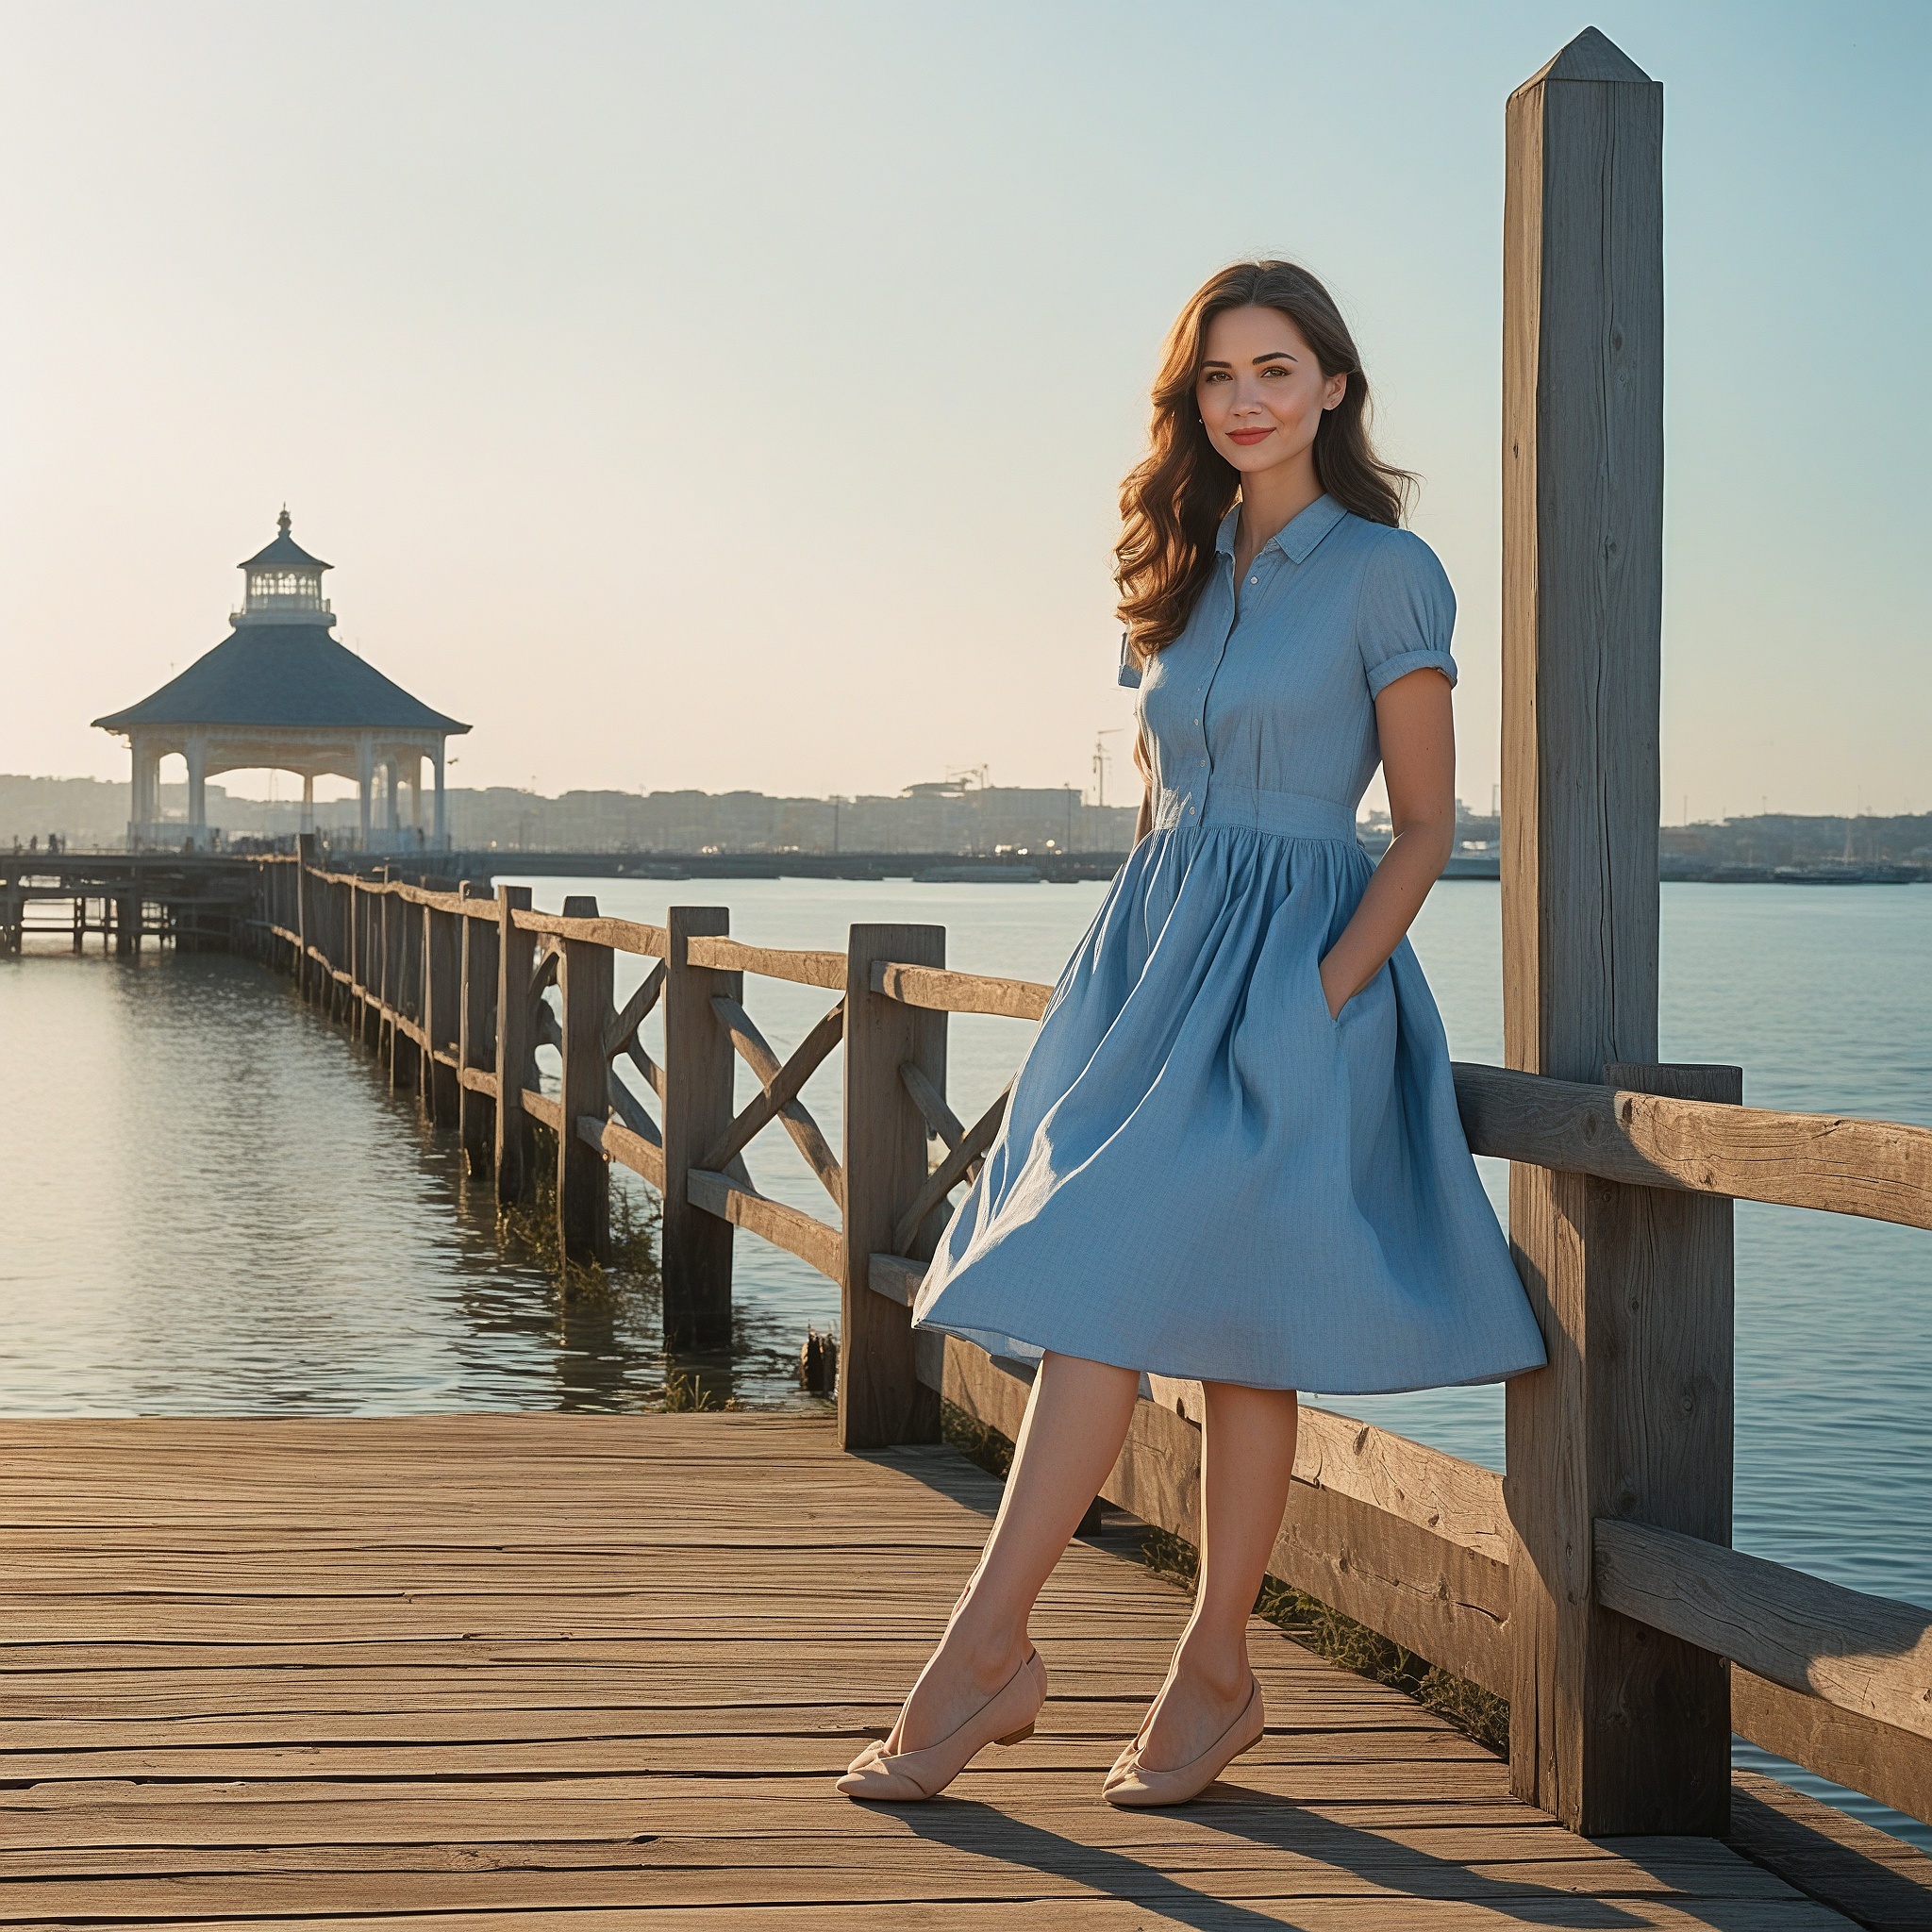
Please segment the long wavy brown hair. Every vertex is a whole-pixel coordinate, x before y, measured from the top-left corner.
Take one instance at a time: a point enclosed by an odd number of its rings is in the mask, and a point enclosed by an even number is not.
[[[1177,639],[1214,565],[1217,526],[1239,495],[1240,473],[1214,449],[1198,412],[1196,392],[1209,325],[1224,310],[1253,305],[1274,308],[1291,320],[1312,350],[1324,375],[1346,375],[1344,398],[1321,418],[1312,457],[1323,490],[1348,510],[1369,521],[1396,526],[1403,515],[1416,479],[1377,458],[1369,436],[1372,399],[1353,339],[1332,297],[1317,278],[1291,261],[1261,260],[1234,264],[1212,276],[1186,305],[1170,332],[1154,391],[1149,452],[1123,482],[1121,495],[1123,532],[1116,547],[1119,613],[1141,662]]]

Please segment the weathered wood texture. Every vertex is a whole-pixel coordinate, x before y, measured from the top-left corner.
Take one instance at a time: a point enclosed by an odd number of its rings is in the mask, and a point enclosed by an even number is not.
[[[493,1046],[495,1017],[497,925],[494,919],[464,917],[459,923],[460,1039],[458,1048],[458,1129],[469,1174],[479,1179],[490,1172],[493,1137]],[[353,910],[357,894],[349,893],[346,904]],[[490,1088],[479,1084],[479,1075],[491,1078]]]
[[[1594,1597],[1591,1524],[1602,1516],[1632,1517],[1727,1544],[1731,1529],[1734,1314],[1731,1204],[1725,1199],[1611,1184],[1594,1177],[1517,1167],[1511,1176],[1512,1237],[1551,1351],[1547,1369],[1511,1384],[1507,1401],[1509,1509],[1519,1539],[1511,1562],[1512,1619],[1518,1638],[1510,1703],[1519,1793],[1537,1797],[1577,1830],[1724,1830],[1728,1794],[1728,1693],[1719,1658],[1613,1614]],[[1617,1066],[1618,1080],[1712,1098],[1739,1087],[1735,1069]]]
[[[1932,1609],[1862,1593],[1697,1538],[1640,1523],[1606,1519],[1595,1524],[1596,1584],[1601,1602],[1655,1630],[1666,1631],[1772,1681],[1913,1735],[1932,1751]]]
[[[764,1080],[759,1094],[736,1116],[725,1135],[707,1156],[703,1164],[713,1171],[724,1171],[753,1138],[794,1102],[808,1079],[832,1051],[843,1042],[844,1012],[842,998],[807,1035],[784,1064]],[[836,1199],[842,1197],[842,1177]]]
[[[1661,195],[1662,91],[1594,29],[1588,29],[1509,99],[1507,115],[1504,342],[1505,980],[1516,993],[1505,1017],[1507,1064],[1570,1080],[1593,1080],[1606,1060],[1656,1060],[1659,644],[1661,602],[1663,314]]]
[[[834,990],[843,990],[846,974],[845,956],[835,952],[752,947],[723,938],[695,938],[687,951],[692,963],[717,970],[775,978]]]
[[[661,1194],[665,1186],[661,1138],[651,1139],[616,1121],[608,1121],[603,1127],[599,1142],[604,1153],[644,1179]]]
[[[1034,1624],[1054,1688],[1034,1739],[981,1757],[940,1802],[913,1810],[851,1807],[830,1784],[865,1738],[880,1736],[978,1554],[999,1486],[939,1447],[845,1457],[824,1422],[776,1417],[515,1415],[358,1422],[0,1424],[0,1924],[397,1925],[613,1932],[635,1925],[1004,1932],[1009,1926],[1426,1932],[1549,1925],[1841,1932],[1850,1922],[1721,1845],[1681,1839],[1591,1844],[1508,1796],[1505,1766],[1395,1691],[1331,1667],[1259,1623],[1249,1639],[1270,1708],[1270,1732],[1201,1806],[1168,1813],[1120,1814],[1099,1801],[1099,1779],[1158,1687],[1190,1605],[1139,1563],[1136,1537],[1112,1527],[1074,1545],[1046,1588]]]
[[[426,907],[423,912],[425,962],[425,1027],[432,1051],[432,1062],[425,1070],[425,1091],[430,1114],[438,1125],[458,1126],[460,1091],[456,1063],[461,1030],[461,934],[468,922],[449,912]],[[447,1061],[434,1056],[449,1055]]]
[[[797,1208],[765,1195],[723,1173],[695,1168],[689,1170],[687,1191],[691,1205],[797,1255],[833,1281],[843,1279],[843,1242],[839,1229]]]
[[[849,935],[844,1006],[844,1249],[838,1398],[841,1443],[850,1450],[938,1439],[939,1399],[917,1376],[908,1309],[871,1290],[872,1256],[893,1250],[895,1224],[927,1177],[926,1127],[903,1081],[900,1067],[909,1061],[942,1093],[945,1086],[946,1023],[942,1014],[911,1008],[874,990],[873,966],[878,960],[900,960],[935,968],[944,966],[944,928],[918,925],[853,925]],[[936,1231],[928,1225],[922,1241],[909,1244],[921,1257],[929,1257]]]
[[[795,1096],[804,1084],[803,1077],[787,1082],[792,1095],[774,1106],[770,1116],[778,1120],[837,1207],[843,1206],[843,1180],[841,1162],[825,1140],[813,1116]],[[759,1082],[762,1096],[769,1102],[788,1070],[742,1005],[736,999],[715,994],[710,1004],[738,1053]],[[808,1043],[816,1049],[818,1038],[808,1038]]]
[[[702,1350],[730,1345],[733,1224],[693,1203],[688,1179],[732,1124],[735,1059],[731,1040],[710,1005],[714,995],[742,1001],[742,974],[691,963],[690,942],[728,933],[729,911],[720,908],[671,908],[669,916],[665,991],[665,1083],[662,1097],[664,1179],[661,1242],[664,1342],[667,1350]]]
[[[1507,117],[1504,325],[1504,930],[1506,1056],[1511,1068],[1574,1082],[1600,1081],[1607,1063],[1656,1061],[1662,480],[1661,90],[1592,28],[1510,97]],[[1661,1509],[1673,1524],[1688,1513],[1728,1539],[1730,1384],[1727,1247],[1710,1228],[1681,1254],[1667,1194],[1518,1164],[1509,1188],[1511,1245],[1550,1350],[1550,1367],[1508,1385],[1507,1495],[1518,1540],[1509,1568],[1514,1660],[1511,1736],[1514,1788],[1582,1832],[1721,1830],[1728,1801],[1722,1682],[1715,1664],[1618,1625],[1591,1601],[1591,1524],[1598,1516]],[[1659,1368],[1696,1406],[1681,1420],[1647,1377]]]
[[[1752,1772],[1734,1774],[1731,1825],[1726,1842],[1811,1898],[1832,1905],[1871,1932],[1932,1932],[1932,1857],[1766,1776]]]
[[[1932,1824],[1932,1749],[1922,1737],[1864,1717],[1810,1693],[1790,1690],[1734,1664],[1730,1670],[1732,1727],[1738,1735],[1846,1788],[1863,1792],[1907,1815]]]
[[[519,911],[515,923],[524,930],[553,939],[572,939],[638,955],[661,958],[668,956],[668,929],[639,923],[582,913],[547,914],[525,909]]]
[[[1037,1021],[1043,1017],[1053,988],[1042,983],[955,972],[915,962],[875,961],[871,979],[873,990],[907,1005],[945,1012],[974,1013]]]
[[[522,1099],[531,1050],[526,991],[534,967],[535,938],[515,924],[515,913],[528,908],[530,888],[505,886],[498,891],[497,979],[494,1070],[497,1089],[494,1137],[495,1170],[499,1201],[512,1203],[528,1199],[534,1185],[530,1135]]]
[[[559,1110],[565,1127],[558,1134],[558,1231],[565,1258],[581,1263],[603,1262],[608,1257],[609,1179],[600,1134],[609,1113],[608,1061],[604,1037],[613,1018],[613,954],[608,945],[568,937],[561,941],[558,980],[563,999]],[[567,898],[564,910],[575,921],[594,921],[598,915],[594,897]],[[577,1131],[579,1122],[590,1122],[598,1138],[593,1143]]]
[[[1652,1188],[1668,1188],[1842,1213],[1932,1228],[1932,1128],[1907,1124],[1769,1110],[1564,1080],[1468,1063],[1455,1063],[1454,1076],[1462,1123],[1473,1152]]]

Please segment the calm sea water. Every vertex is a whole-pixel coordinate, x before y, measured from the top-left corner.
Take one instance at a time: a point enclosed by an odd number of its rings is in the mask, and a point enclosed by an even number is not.
[[[663,1391],[655,1285],[647,1270],[601,1292],[560,1293],[536,1246],[498,1218],[489,1185],[468,1181],[453,1145],[280,979],[243,960],[149,954],[138,964],[49,949],[0,963],[0,1031],[14,1103],[0,1112],[0,1414],[384,1413],[442,1409],[643,1407]],[[1932,1607],[1932,1238],[1915,1230],[1741,1203],[1738,1210],[1738,1546],[1849,1585]],[[1932,1124],[1932,889],[1664,888],[1661,1050],[1666,1058],[1741,1063],[1749,1103]],[[841,947],[854,921],[940,924],[956,967],[1051,980],[1100,902],[1100,886],[954,886],[799,880],[662,883],[530,879],[539,907],[588,891],[608,913],[657,921],[670,903],[728,906],[735,937],[779,946]],[[796,1406],[795,1352],[808,1326],[836,1324],[836,1290],[791,1257],[741,1236],[737,1248],[737,1344],[728,1359],[694,1364],[708,1387],[747,1406]],[[1501,1060],[1499,904],[1494,885],[1457,881],[1437,889],[1414,933],[1459,1058]],[[1346,1407],[1455,1452],[1500,1467],[1502,1392],[1489,1389],[1347,1400]],[[1026,1046],[1027,1024],[961,1017],[950,1033],[950,1096],[966,1119],[991,1100]],[[821,991],[753,980],[746,1002],[782,1053],[832,1004]],[[768,1132],[747,1157],[760,1188],[823,1215],[830,1204],[786,1138]],[[1932,1847],[1932,1832],[1740,1746],[1741,1757]],[[837,1144],[837,1056],[804,1096]],[[1503,1170],[1484,1162],[1493,1199],[1502,1208]],[[641,1186],[627,1200],[641,1224],[653,1211]],[[620,1000],[641,969],[619,960]]]

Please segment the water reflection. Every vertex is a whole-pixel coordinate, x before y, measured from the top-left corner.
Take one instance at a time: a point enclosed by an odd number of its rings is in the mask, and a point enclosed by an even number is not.
[[[0,967],[0,1038],[30,1105],[0,1111],[5,1214],[0,1241],[0,1407],[12,1414],[162,1413],[342,1414],[530,1407],[626,1412],[663,1403],[668,1374],[706,1404],[799,1405],[794,1361],[804,1329],[783,1307],[741,1307],[730,1352],[667,1364],[661,1352],[655,1204],[642,1185],[620,1174],[613,1216],[626,1261],[608,1274],[555,1271],[536,1210],[500,1214],[490,1180],[472,1178],[454,1133],[429,1124],[409,1094],[391,1095],[379,1061],[274,976],[246,960],[149,953],[137,962],[47,953]]]

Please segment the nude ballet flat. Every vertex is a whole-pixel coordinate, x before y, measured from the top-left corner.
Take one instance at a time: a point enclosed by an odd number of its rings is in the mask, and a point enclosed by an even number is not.
[[[1240,1714],[1208,1749],[1191,1762],[1168,1771],[1143,1767],[1138,1759],[1141,1741],[1139,1736],[1106,1781],[1102,1792],[1108,1803],[1127,1808],[1180,1805],[1192,1799],[1208,1789],[1234,1758],[1258,1742],[1265,1731],[1265,1708],[1258,1680],[1251,1677],[1250,1696]]]
[[[848,1767],[848,1774],[858,1770],[863,1764],[884,1754],[889,1739],[876,1739],[869,1741],[859,1752]],[[964,1601],[971,1584],[970,1578],[948,1613],[947,1629]]]
[[[943,1740],[922,1750],[890,1755],[877,1742],[867,1745],[836,1786],[847,1797],[876,1802],[904,1803],[924,1801],[940,1793],[988,1743],[1015,1744],[1031,1735],[1047,1690],[1047,1673],[1036,1650],[991,1698]]]

